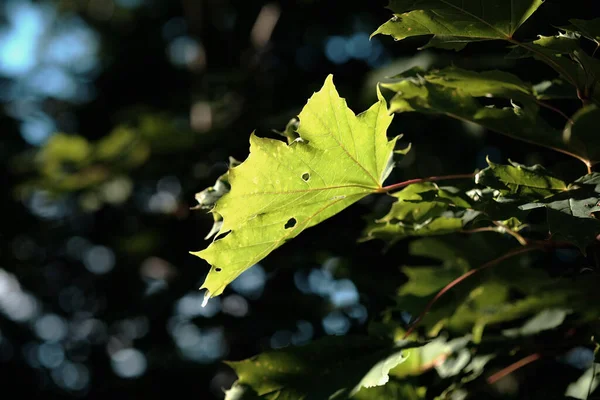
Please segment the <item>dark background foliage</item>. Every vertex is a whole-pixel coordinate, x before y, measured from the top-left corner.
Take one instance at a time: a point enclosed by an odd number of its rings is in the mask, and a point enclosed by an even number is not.
[[[504,60],[502,44],[471,45],[464,53],[416,50],[425,40],[394,41],[368,35],[390,16],[383,1],[347,1],[95,0],[5,1],[0,4],[0,87],[2,138],[0,145],[0,178],[4,189],[0,235],[0,374],[2,397],[119,397],[160,398],[173,395],[220,399],[236,377],[221,359],[241,360],[268,348],[302,343],[323,335],[365,331],[368,320],[377,317],[402,279],[398,267],[408,261],[405,243],[384,252],[381,242],[356,243],[367,213],[385,213],[386,198],[369,198],[276,251],[219,298],[200,309],[202,294],[197,291],[209,267],[187,251],[205,248],[204,238],[213,221],[204,211],[192,211],[195,193],[211,185],[226,169],[229,155],[243,161],[247,154],[249,133],[276,137],[271,129],[282,129],[331,72],[338,90],[356,112],[366,109],[374,99],[376,81],[415,65],[429,66],[454,64],[471,69],[502,68],[535,82],[554,77],[553,71],[530,60]],[[403,134],[414,146],[389,181],[440,174],[465,173],[484,166],[486,155],[496,161],[543,162],[572,177],[582,173],[580,165],[563,156],[510,140],[448,119],[397,115],[389,134]],[[589,2],[569,2],[569,15],[565,15],[566,2],[549,0],[520,34],[528,38],[549,22],[560,27],[568,17],[589,17]],[[538,372],[526,379],[548,381],[549,374],[567,382],[574,377],[540,364]],[[97,143],[102,140],[110,155],[102,158]],[[60,142],[58,131],[68,135]]]

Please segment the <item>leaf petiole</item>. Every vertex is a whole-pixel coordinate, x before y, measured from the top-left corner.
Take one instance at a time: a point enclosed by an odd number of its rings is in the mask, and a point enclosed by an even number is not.
[[[442,176],[435,176],[424,178],[418,178],[409,180],[386,186],[379,188],[375,193],[387,193],[394,190],[403,188],[409,185],[417,183],[431,182],[444,180],[463,179],[471,179],[475,177],[475,172],[470,174],[461,174]]]

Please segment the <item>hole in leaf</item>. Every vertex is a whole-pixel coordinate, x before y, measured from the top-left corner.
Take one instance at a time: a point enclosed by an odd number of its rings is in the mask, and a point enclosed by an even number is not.
[[[284,228],[287,229],[291,228],[295,226],[297,222],[295,218],[290,218],[285,225]]]
[[[217,272],[221,272],[222,270],[222,269],[217,267],[216,269],[215,267],[215,271]]]
[[[306,182],[308,182],[310,178],[310,174],[309,173],[306,173],[302,174],[301,178]]]
[[[513,107],[511,103],[510,99],[505,98],[501,97],[489,97],[477,97],[478,102],[483,106],[488,107],[498,108],[499,109],[508,108],[512,109]]]

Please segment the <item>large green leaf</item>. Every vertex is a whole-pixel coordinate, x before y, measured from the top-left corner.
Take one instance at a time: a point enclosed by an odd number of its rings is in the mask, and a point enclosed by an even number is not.
[[[328,337],[301,347],[290,347],[276,351],[266,352],[246,360],[228,363],[238,375],[238,385],[250,387],[244,391],[265,399],[291,399],[320,400],[346,398],[354,394],[363,387],[367,388],[384,385],[389,379],[388,372],[394,367],[406,359],[402,349],[415,347],[415,344],[395,345],[392,341],[368,337],[350,335],[341,337]]]
[[[554,128],[540,117],[537,95],[532,86],[523,82],[517,76],[501,71],[476,72],[453,67],[426,72],[413,69],[397,76],[397,80],[381,85],[397,93],[391,101],[390,110],[396,112],[419,112],[444,115],[460,120],[472,122],[491,130],[517,139],[544,146],[575,156],[589,165],[600,160],[600,151],[594,142],[589,143],[571,140],[559,130]],[[486,104],[491,100],[505,102],[506,106]]]
[[[393,165],[392,158],[396,139],[388,141],[385,132],[392,120],[382,95],[378,93],[379,101],[368,110],[357,116],[347,107],[345,100],[338,95],[330,75],[321,90],[314,94],[300,113],[299,137],[290,144],[277,140],[257,137],[253,134],[250,139],[250,155],[242,164],[229,170],[230,191],[218,200],[212,211],[222,217],[223,221],[219,234],[207,249],[193,253],[209,262],[212,267],[202,287],[207,289],[207,296],[216,296],[222,293],[225,287],[245,270],[306,229],[332,216],[369,194],[380,190]]]
[[[392,36],[397,40],[415,36],[437,34],[442,38],[435,38],[431,44],[447,48],[449,42],[454,42],[459,47],[469,41],[485,39],[511,39],[516,30],[541,6],[544,0],[485,0],[391,0],[388,8],[392,10],[394,14],[392,18],[377,29],[374,34],[383,34]]]

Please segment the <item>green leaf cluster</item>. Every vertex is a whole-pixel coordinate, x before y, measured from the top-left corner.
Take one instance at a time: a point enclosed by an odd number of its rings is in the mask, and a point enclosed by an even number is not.
[[[365,336],[348,336],[344,337],[330,337],[302,346],[271,352],[267,352],[246,360],[228,363],[236,372],[239,378],[233,391],[243,393],[233,398],[233,393],[227,395],[232,398],[245,399],[340,399],[355,395],[364,388],[371,388],[384,385],[389,381],[389,371],[406,360],[405,349],[418,348],[419,344],[407,342],[398,345],[389,340]]]
[[[507,42],[507,57],[518,60],[531,57],[550,66],[558,74],[553,80],[531,83],[503,70],[475,71],[452,66],[428,70],[412,68],[379,85],[392,95],[389,103],[377,87],[377,103],[356,116],[336,91],[331,75],[280,135],[287,141],[250,136],[250,156],[241,163],[232,161],[229,169],[213,186],[197,194],[198,208],[210,211],[215,222],[207,249],[192,253],[212,264],[204,285],[207,298],[221,294],[236,277],[289,240],[369,195],[388,196],[391,204],[385,215],[370,216],[359,241],[380,240],[389,248],[410,239],[405,261],[398,271],[405,280],[389,297],[392,304],[369,324],[369,336],[330,337],[307,345],[267,352],[243,361],[228,362],[240,379],[227,393],[227,399],[376,399],[477,398],[483,379],[492,386],[498,378],[488,370],[507,371],[506,358],[518,354],[536,359],[549,342],[551,354],[561,354],[575,346],[589,346],[600,315],[597,266],[600,200],[600,174],[592,170],[600,160],[600,143],[597,135],[600,67],[594,53],[586,50],[590,43],[600,46],[600,20],[572,19],[553,36],[519,39],[519,29],[543,4],[542,0],[487,1],[429,0],[392,0],[388,6],[394,15],[375,32],[399,40],[417,36],[432,36],[425,47],[459,51],[470,43],[494,40]],[[394,155],[407,153],[411,149],[395,150],[397,137],[389,140],[387,131],[394,114],[410,113],[447,117],[476,124],[484,129],[563,153],[584,163],[579,177],[568,176],[554,166],[488,162],[488,167],[458,175],[425,177],[384,185],[395,164]],[[592,368],[566,389],[565,395],[582,399],[598,385]],[[562,258],[570,258],[563,272],[548,268]],[[423,385],[425,375],[435,374],[438,388]],[[564,101],[577,110],[569,115],[560,108]],[[586,334],[572,337],[575,330]]]

